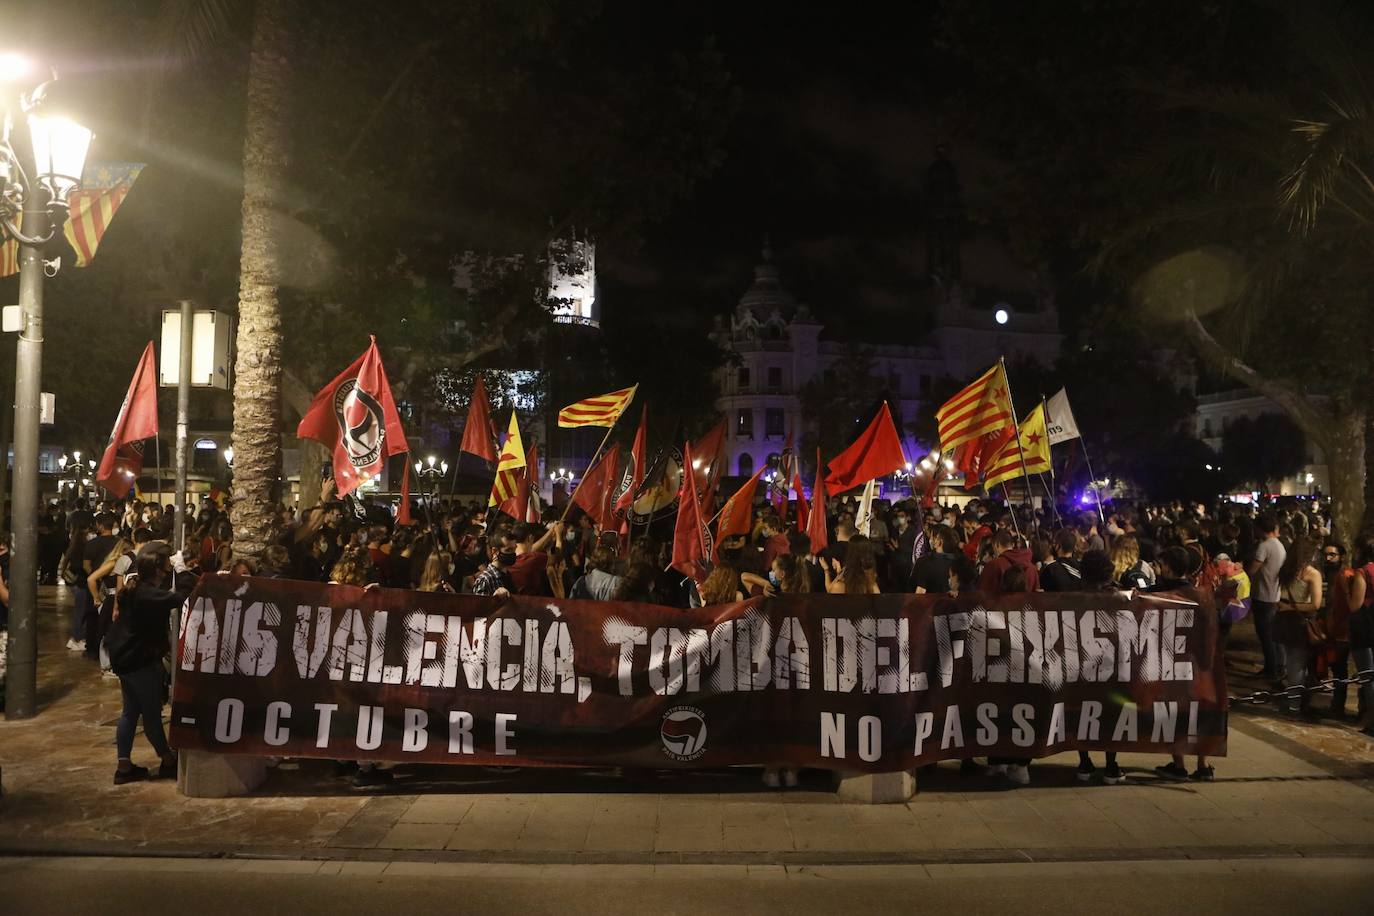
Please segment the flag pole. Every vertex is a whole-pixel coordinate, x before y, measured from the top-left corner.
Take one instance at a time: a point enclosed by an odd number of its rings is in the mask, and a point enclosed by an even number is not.
[[[1007,501],[1014,529],[1019,538],[1020,532],[1019,525],[1014,508],[1011,508],[1012,502],[1008,486],[1005,480],[1000,483],[1004,492],[1004,497]]]
[[[1044,397],[1043,390],[1040,394],[1040,412],[1044,419],[1044,435],[1046,435],[1046,443],[1044,447],[1051,459],[1045,462],[1050,468],[1050,482],[1046,483],[1045,474],[1040,474],[1040,482],[1050,500],[1050,510],[1054,516],[1055,522],[1062,523],[1063,519],[1059,518],[1059,502],[1055,495],[1059,488],[1058,482],[1054,480],[1054,447],[1048,439],[1050,439],[1050,403]]]
[[[1100,490],[1095,486],[1094,482],[1096,478],[1089,457],[1084,438],[1080,434],[1079,438],[1090,479],[1089,484],[1093,489],[1100,522],[1105,525],[1105,517],[1102,507]]]
[[[1003,380],[1007,388],[1008,401],[1011,407],[1011,415],[1022,472],[1026,482],[1026,501],[1029,505],[1031,498],[1031,492],[1027,467],[1019,427],[1019,422],[1005,364],[1005,357],[999,357],[999,363],[1002,370]],[[1010,499],[1008,494],[1008,503]]]

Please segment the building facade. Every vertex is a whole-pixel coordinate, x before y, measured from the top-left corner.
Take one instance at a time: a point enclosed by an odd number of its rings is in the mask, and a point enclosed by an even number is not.
[[[711,338],[733,357],[719,371],[719,411],[727,420],[727,474],[747,476],[782,450],[789,433],[798,441],[807,428],[801,405],[801,391],[859,344],[872,356],[874,374],[886,380],[895,397],[893,407],[906,419],[939,406],[931,401],[937,379],[971,380],[1001,358],[1028,358],[1049,366],[1058,356],[1062,338],[1052,295],[1028,288],[1010,295],[948,279],[932,283],[924,297],[933,325],[923,341],[915,344],[829,339],[822,322],[786,288],[766,244],[761,262],[755,267],[753,283],[728,316],[717,316]],[[909,455],[917,444],[907,441]]]
[[[1282,408],[1269,398],[1249,389],[1239,389],[1198,395],[1194,434],[1220,455],[1224,433],[1232,423],[1242,418],[1252,419],[1265,414],[1282,414]],[[1317,445],[1309,441],[1306,445],[1306,463],[1298,472],[1278,483],[1277,496],[1309,495],[1315,492],[1329,493],[1329,476],[1325,456]]]

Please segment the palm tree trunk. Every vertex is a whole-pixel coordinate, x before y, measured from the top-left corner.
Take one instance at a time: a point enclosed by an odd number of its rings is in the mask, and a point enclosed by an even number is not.
[[[1332,422],[1328,442],[1323,445],[1329,473],[1333,537],[1345,547],[1348,555],[1361,532],[1365,517],[1366,440],[1367,414],[1365,410],[1345,404],[1340,405]]]
[[[281,339],[277,237],[278,206],[283,196],[287,158],[285,146],[286,111],[290,67],[288,53],[291,0],[256,0],[245,118],[239,316],[234,386],[234,475],[232,517],[236,553],[257,557],[269,543],[282,466]]]

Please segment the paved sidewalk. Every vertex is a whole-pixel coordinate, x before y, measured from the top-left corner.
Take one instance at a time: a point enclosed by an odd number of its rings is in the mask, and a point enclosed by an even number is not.
[[[4,796],[0,800],[0,852],[305,858],[374,865],[377,861],[787,865],[826,863],[932,863],[1358,855],[1374,855],[1374,741],[1346,727],[1300,723],[1261,714],[1233,716],[1229,757],[1217,761],[1218,782],[1198,785],[1160,783],[1150,771],[1159,758],[1125,754],[1120,759],[1131,777],[1124,786],[1080,785],[1075,779],[1076,756],[1065,754],[1034,763],[1032,786],[1003,792],[984,777],[961,777],[952,763],[920,774],[920,794],[906,805],[860,806],[840,803],[826,773],[807,772],[799,791],[766,791],[752,769],[622,776],[593,771],[529,769],[501,775],[476,768],[402,767],[388,789],[363,793],[332,777],[330,765],[313,760],[277,769],[254,797],[221,800],[183,799],[169,780],[118,787],[111,785],[113,726],[119,710],[118,682],[102,680],[91,663],[64,651],[58,622],[65,617],[61,593],[45,602],[41,650],[43,713],[32,721],[0,724]],[[152,755],[140,737],[135,757]]]

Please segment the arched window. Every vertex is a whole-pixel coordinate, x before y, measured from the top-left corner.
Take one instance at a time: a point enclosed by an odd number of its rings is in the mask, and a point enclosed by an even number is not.
[[[749,477],[753,475],[754,467],[752,456],[747,453],[741,453],[738,458],[738,474],[742,477]]]

